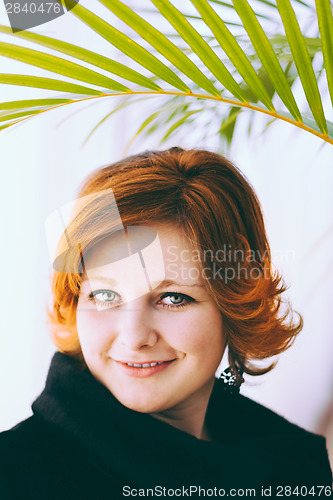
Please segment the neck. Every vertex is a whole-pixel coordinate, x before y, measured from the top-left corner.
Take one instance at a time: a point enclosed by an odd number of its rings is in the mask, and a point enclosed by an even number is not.
[[[175,427],[180,430],[192,435],[199,439],[206,440],[210,440],[209,434],[205,424],[205,418],[209,400],[214,384],[214,380],[211,380],[201,389],[200,394],[196,393],[178,405],[161,412],[151,414],[153,417],[163,421]]]

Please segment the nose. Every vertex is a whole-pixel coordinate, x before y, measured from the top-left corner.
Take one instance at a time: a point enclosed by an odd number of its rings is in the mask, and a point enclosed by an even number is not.
[[[118,334],[117,336],[119,343],[131,350],[139,350],[146,347],[153,347],[156,343],[158,339],[158,334],[153,326],[149,312],[140,302],[140,298],[127,303],[120,313],[117,324],[117,330]]]

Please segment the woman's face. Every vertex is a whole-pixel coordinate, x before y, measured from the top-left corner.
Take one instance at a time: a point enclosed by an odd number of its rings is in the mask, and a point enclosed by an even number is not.
[[[84,260],[86,272],[82,283],[77,312],[77,328],[83,354],[87,365],[93,375],[110,390],[113,395],[125,406],[139,412],[155,413],[178,407],[187,402],[197,403],[208,401],[216,372],[225,348],[221,313],[205,289],[193,248],[178,227],[162,224],[149,226],[159,233],[155,243],[139,254],[135,252],[129,257],[119,260],[127,234],[113,236],[94,247]],[[141,229],[138,225],[127,241],[134,248],[143,248]]]

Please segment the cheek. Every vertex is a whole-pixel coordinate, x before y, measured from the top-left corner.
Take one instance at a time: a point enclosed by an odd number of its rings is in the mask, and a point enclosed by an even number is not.
[[[112,332],[110,328],[111,321],[107,321],[107,313],[103,312],[95,312],[77,311],[77,329],[78,335],[82,349],[97,350],[104,347],[110,340],[112,336]]]
[[[182,313],[174,314],[181,317],[178,319],[170,320],[167,330],[171,335],[169,343],[178,350],[189,354],[193,354],[197,355],[201,353],[205,355],[216,352],[216,357],[221,359],[225,345],[225,339],[223,334],[222,319],[220,312],[214,309],[210,310],[205,314],[194,311],[190,312],[186,314]]]

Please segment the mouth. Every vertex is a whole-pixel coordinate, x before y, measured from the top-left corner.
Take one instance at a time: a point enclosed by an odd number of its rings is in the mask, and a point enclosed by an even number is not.
[[[116,364],[121,371],[128,376],[140,378],[141,377],[148,377],[159,373],[167,369],[172,363],[176,361],[177,358],[169,360],[163,361],[156,361],[140,363],[136,363],[117,361]]]
[[[124,364],[125,364],[128,366],[139,368],[146,368],[155,366],[160,365],[164,363],[168,363],[172,361],[173,360],[170,360],[166,361],[148,362],[142,364],[136,363],[125,362]]]

